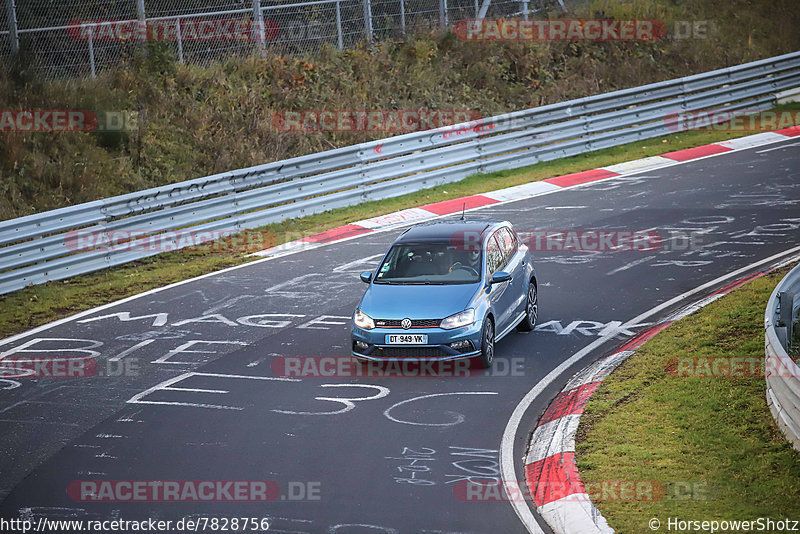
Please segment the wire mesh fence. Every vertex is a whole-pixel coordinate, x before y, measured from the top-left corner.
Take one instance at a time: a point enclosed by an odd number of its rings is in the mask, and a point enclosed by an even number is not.
[[[459,20],[471,18],[526,16],[552,4],[563,6],[562,0],[328,0],[264,2],[258,0],[123,0],[1,0],[5,4],[0,11],[0,58],[7,60],[15,58],[29,68],[46,77],[94,75],[104,68],[126,61],[141,50],[142,41],[159,41],[177,61],[201,64],[235,55],[259,53],[265,50],[281,55],[297,55],[316,52],[325,44],[342,49],[351,48],[365,41],[378,41],[421,29],[450,27]]]

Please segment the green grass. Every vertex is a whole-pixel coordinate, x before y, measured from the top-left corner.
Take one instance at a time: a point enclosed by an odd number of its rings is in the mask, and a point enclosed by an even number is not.
[[[30,287],[0,296],[0,337],[11,335],[81,311],[154,288],[253,260],[234,250],[213,251],[208,249],[186,250],[166,253],[140,261],[68,279]],[[263,249],[351,222],[416,206],[595,168],[746,135],[751,132],[692,131],[616,147],[519,169],[483,175],[476,175],[455,183],[424,190],[382,201],[369,202],[300,219],[292,219],[256,230],[264,236]],[[800,109],[799,104],[780,107],[787,109]]]
[[[775,424],[766,404],[764,378],[681,378],[668,375],[664,368],[671,357],[726,356],[764,357],[763,313],[770,293],[789,268],[785,268],[743,286],[691,316],[682,319],[652,338],[605,380],[589,402],[579,428],[576,446],[577,463],[583,482],[595,485],[607,480],[656,481],[668,490],[666,498],[649,501],[612,502],[608,500],[595,503],[618,533],[649,533],[648,521],[654,517],[660,519],[663,531],[670,516],[687,520],[756,519],[760,517],[800,519],[800,453],[792,449]]]

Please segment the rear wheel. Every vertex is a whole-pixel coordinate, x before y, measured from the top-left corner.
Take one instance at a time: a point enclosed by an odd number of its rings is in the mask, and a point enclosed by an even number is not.
[[[538,298],[537,289],[535,284],[532,280],[529,284],[526,302],[526,311],[525,316],[517,326],[518,331],[527,332],[533,330],[537,320],[538,314]]]
[[[494,356],[494,326],[492,321],[488,316],[484,322],[481,345],[480,361],[483,368],[489,368],[492,364]]]

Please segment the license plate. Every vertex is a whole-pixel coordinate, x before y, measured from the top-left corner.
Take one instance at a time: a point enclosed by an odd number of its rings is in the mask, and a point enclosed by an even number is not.
[[[386,335],[385,340],[386,344],[399,344],[406,345],[427,344],[428,336],[423,334],[396,334],[394,335]]]

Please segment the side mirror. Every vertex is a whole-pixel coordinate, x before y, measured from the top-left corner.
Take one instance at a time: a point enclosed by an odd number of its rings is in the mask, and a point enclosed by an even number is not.
[[[372,278],[372,273],[371,271],[361,272],[360,277],[361,281],[368,284],[371,282]]]
[[[510,273],[503,271],[497,271],[492,275],[491,284],[497,284],[509,281],[512,279],[512,275]]]

